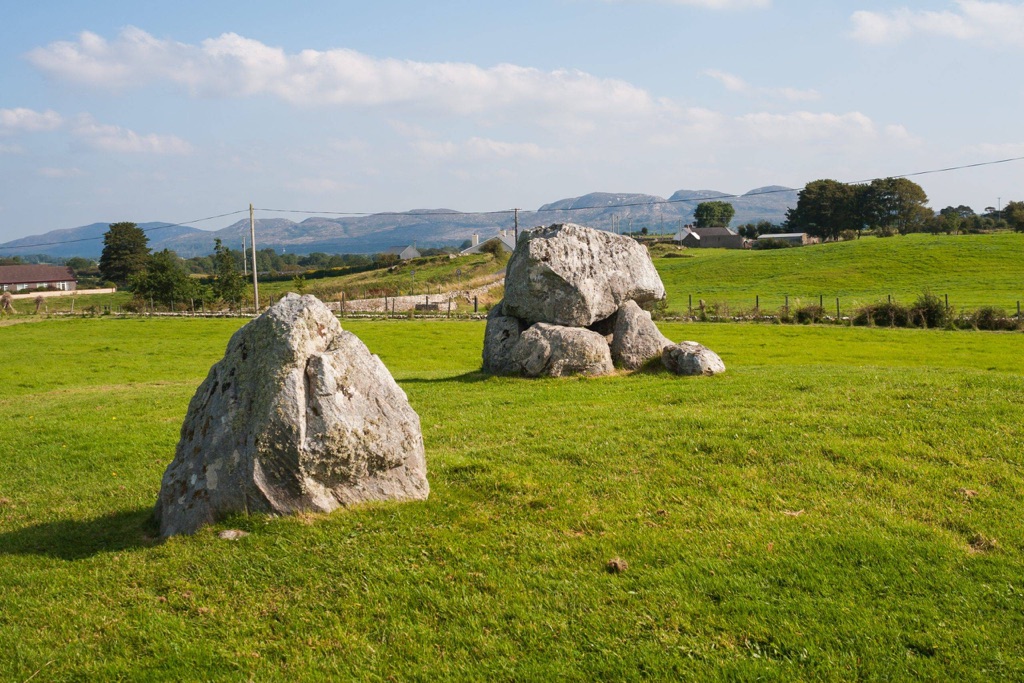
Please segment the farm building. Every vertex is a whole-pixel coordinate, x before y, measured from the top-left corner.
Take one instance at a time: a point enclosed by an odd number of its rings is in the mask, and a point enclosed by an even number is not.
[[[475,232],[471,237],[471,246],[461,251],[460,254],[465,255],[483,253],[486,244],[497,243],[502,251],[507,252],[512,252],[515,248],[515,236],[513,230],[502,230],[496,235],[480,243],[479,235]]]
[[[745,241],[743,237],[724,227],[694,228],[687,226],[677,232],[674,241],[690,248],[714,248],[741,249],[745,247]]]
[[[421,255],[414,245],[410,245],[405,247],[399,246],[390,247],[382,252],[385,254],[392,254],[397,256],[402,260],[408,260],[420,257]]]
[[[66,266],[40,265],[8,265],[0,267],[0,291],[10,291],[15,292],[33,289],[48,289],[64,291],[71,291],[77,289],[77,281],[73,270]]]
[[[795,246],[800,246],[819,243],[819,238],[810,236],[806,233],[784,233],[780,234],[765,234],[757,236],[757,240],[776,240],[789,243]]]

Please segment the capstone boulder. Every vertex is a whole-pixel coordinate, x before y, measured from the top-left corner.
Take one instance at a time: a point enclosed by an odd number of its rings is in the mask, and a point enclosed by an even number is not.
[[[645,247],[632,238],[568,223],[535,228],[521,235],[506,269],[504,315],[518,318],[529,324],[541,322],[564,326],[585,327],[614,314],[624,302],[631,300],[641,303],[665,298],[665,289]]]
[[[716,353],[696,342],[690,341],[685,341],[680,343],[666,347],[662,352],[662,362],[669,371],[679,375],[713,375],[725,372],[726,368],[722,360]]]
[[[345,331],[325,305],[312,296],[288,295],[232,336],[224,358],[214,365],[190,402],[174,459],[164,474],[155,513],[163,537],[194,531],[229,514],[256,512],[290,514],[306,511],[327,512],[340,506],[367,501],[425,499],[429,493],[422,435],[418,416],[379,358],[373,355],[355,335]]]

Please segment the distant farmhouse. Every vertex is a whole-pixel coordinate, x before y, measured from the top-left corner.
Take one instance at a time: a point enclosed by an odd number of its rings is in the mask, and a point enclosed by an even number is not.
[[[420,257],[421,253],[416,249],[415,245],[410,245],[405,247],[399,246],[390,247],[381,253],[398,256],[402,260],[408,260]]]
[[[7,265],[0,267],[0,291],[10,291],[15,292],[33,289],[47,289],[65,291],[72,291],[77,289],[77,281],[73,270],[66,266],[38,265]]]
[[[461,251],[461,255],[477,254],[482,253],[489,244],[496,244],[501,251],[506,252],[513,252],[515,248],[515,236],[513,230],[500,230],[497,235],[481,242],[477,233],[472,234],[471,239],[471,246]]]
[[[678,231],[672,240],[689,248],[713,248],[742,249],[746,246],[744,238],[728,229],[723,227],[697,228],[686,226]]]
[[[810,236],[806,233],[784,233],[780,234],[763,234],[758,236],[756,240],[775,240],[788,243],[794,246],[802,246],[812,244],[816,244],[820,242],[820,238]]]

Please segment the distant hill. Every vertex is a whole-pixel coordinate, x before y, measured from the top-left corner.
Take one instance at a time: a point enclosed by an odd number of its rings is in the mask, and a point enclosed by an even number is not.
[[[461,243],[475,232],[484,237],[514,226],[513,213],[481,214],[456,212],[446,209],[423,209],[405,212],[353,217],[311,217],[298,222],[283,218],[261,218],[256,221],[257,247],[303,254],[314,252],[343,253],[375,253],[394,246],[416,243],[420,247],[442,246]],[[667,199],[654,195],[627,193],[594,193],[545,204],[535,211],[519,211],[519,228],[570,221],[600,229],[626,231],[647,227],[650,232],[674,233],[681,224],[691,222],[698,202],[717,199],[730,202],[736,209],[733,226],[756,220],[783,221],[787,209],[796,205],[798,191],[776,185],[755,189],[737,197],[713,190],[679,190]],[[244,237],[248,243],[249,222],[244,219],[219,230],[211,231],[163,223],[139,224],[147,233],[153,250],[172,249],[185,258],[212,253],[216,238],[235,249],[240,249]],[[46,254],[64,258],[75,256],[98,258],[102,250],[102,238],[108,223],[94,223],[86,226],[53,231],[0,244],[0,255]]]
[[[98,259],[102,251],[103,245],[102,239],[109,227],[110,223],[95,223],[75,228],[54,230],[40,235],[26,237],[0,244],[0,254],[7,256],[34,254],[46,254],[53,257],[68,258],[76,256]],[[147,232],[152,246],[156,242],[172,239],[193,233],[207,233],[205,231],[185,226],[179,226],[163,222],[139,223],[141,228]]]

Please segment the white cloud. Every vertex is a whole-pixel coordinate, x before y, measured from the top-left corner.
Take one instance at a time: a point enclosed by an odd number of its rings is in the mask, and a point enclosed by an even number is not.
[[[24,148],[19,145],[13,145],[0,143],[0,154],[9,154],[13,155],[20,154],[24,153]]]
[[[802,112],[782,114],[764,113],[754,113],[741,116],[736,119],[742,128],[753,137],[762,140],[787,141],[808,141],[830,139],[853,141],[877,137],[878,133],[877,128],[870,118],[859,112],[852,112],[844,114]]]
[[[956,10],[931,11],[900,8],[885,12],[857,11],[851,17],[852,35],[855,39],[868,44],[895,43],[918,34],[962,40],[976,40],[991,44],[1008,44],[1024,48],[1024,3],[989,2],[982,0],[955,0]]]
[[[714,69],[708,69],[704,71],[704,75],[708,76],[718,81],[729,91],[742,93],[749,92],[751,88],[748,83],[739,77],[729,73]]]
[[[999,159],[1020,157],[1024,156],[1024,142],[1018,143],[983,143],[969,147],[968,152],[984,155],[986,159],[998,160]]]
[[[193,150],[192,146],[186,141],[176,136],[155,134],[144,135],[120,126],[98,123],[90,115],[81,115],[76,119],[72,129],[72,134],[85,145],[93,149],[106,152],[159,154],[164,155],[181,155],[190,154]]]
[[[25,108],[16,108],[12,109],[0,109],[0,133],[11,133],[20,131],[27,132],[41,132],[54,130],[62,125],[63,120],[59,113],[50,110],[39,112]]]
[[[84,175],[83,171],[77,168],[68,168],[42,167],[37,170],[37,174],[43,177],[54,179],[63,179],[77,177]]]
[[[750,84],[740,77],[730,73],[715,69],[706,69],[703,74],[719,81],[728,91],[746,95],[758,95],[785,99],[791,101],[806,101],[816,100],[821,97],[816,90],[804,90],[788,87],[778,88],[758,87]]]
[[[453,159],[477,161],[511,160],[515,159],[536,160],[552,158],[557,154],[557,150],[547,148],[535,143],[515,143],[480,137],[472,137],[462,142],[444,141],[428,139],[415,139],[410,144],[420,155],[429,159]]]
[[[654,110],[658,106],[646,91],[622,80],[600,78],[578,70],[562,69],[547,71],[510,64],[483,67],[468,63],[434,62],[375,58],[350,49],[304,50],[292,54],[230,32],[194,45],[156,38],[138,28],[126,28],[112,41],[85,31],[76,42],[55,42],[27,53],[31,64],[53,78],[102,89],[119,90],[159,83],[173,83],[196,97],[228,97],[271,96],[296,105],[374,106],[404,104],[463,115],[474,115],[500,111],[537,112],[538,119],[557,113],[556,120],[600,114],[625,118]]]

